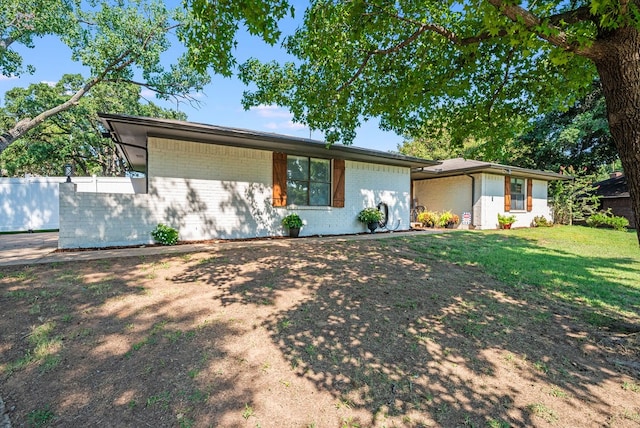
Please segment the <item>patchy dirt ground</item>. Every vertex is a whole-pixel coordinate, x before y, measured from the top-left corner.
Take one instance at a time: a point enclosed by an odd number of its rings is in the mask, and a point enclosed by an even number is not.
[[[404,247],[402,237],[380,241],[324,242],[278,240],[263,246],[170,256],[142,257],[0,269],[0,391],[13,426],[116,427],[425,427],[525,427],[624,427],[640,425],[640,382],[637,368],[615,361],[639,361],[637,336],[601,332],[579,321],[572,308],[559,305],[524,287],[510,288],[475,269],[421,258]]]

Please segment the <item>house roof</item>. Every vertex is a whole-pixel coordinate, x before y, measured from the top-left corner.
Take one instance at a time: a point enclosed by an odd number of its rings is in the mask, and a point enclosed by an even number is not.
[[[452,159],[444,160],[438,165],[433,165],[414,169],[412,173],[412,178],[419,180],[463,175],[473,173],[479,173],[483,172],[504,175],[511,175],[544,180],[563,180],[570,179],[570,176],[552,172],[530,169],[507,165],[461,158],[456,158]]]
[[[277,134],[176,120],[109,114],[99,114],[101,121],[134,171],[146,172],[146,154],[148,137],[167,138],[182,141],[187,141],[281,152],[293,155],[332,158],[414,168],[420,168],[435,165],[440,162],[406,156],[398,154],[338,144],[327,146],[326,142]]]
[[[598,182],[593,185],[598,187],[595,191],[596,195],[597,195],[603,198],[621,198],[630,197],[627,180],[624,175],[620,175]]]

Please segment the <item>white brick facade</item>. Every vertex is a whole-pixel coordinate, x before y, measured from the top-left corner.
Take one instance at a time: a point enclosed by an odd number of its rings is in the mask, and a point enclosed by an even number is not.
[[[477,174],[438,178],[418,181],[414,182],[414,198],[429,211],[439,211],[450,210],[462,217],[462,212],[473,212],[472,223],[477,229],[498,229],[497,214],[504,214],[504,175],[484,173]],[[550,220],[552,219],[547,200],[547,181],[534,179],[532,185],[532,211],[512,211],[508,213],[517,216],[513,227],[528,227],[535,216],[543,216]],[[470,176],[475,179],[475,189],[472,194],[472,180]]]
[[[297,207],[275,208],[272,204],[272,152],[268,151],[156,138],[148,138],[148,194],[125,195],[117,194],[83,194],[74,192],[74,187],[63,183],[60,188],[60,248],[99,247],[152,243],[150,233],[158,223],[164,223],[178,229],[182,240],[229,239],[276,236],[285,234],[279,221],[290,212],[297,212],[305,222],[300,236],[311,235],[356,233],[365,231],[365,227],[356,220],[357,213],[363,208],[383,202],[389,206],[390,227],[401,230],[409,228],[410,168],[349,161],[345,162],[345,207]]]

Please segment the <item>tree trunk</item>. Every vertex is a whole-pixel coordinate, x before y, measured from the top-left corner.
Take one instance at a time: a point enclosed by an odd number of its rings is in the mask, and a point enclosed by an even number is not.
[[[594,61],[600,77],[607,108],[609,127],[625,172],[630,193],[632,207],[636,222],[640,221],[640,32],[633,28],[623,28],[598,36],[598,54]],[[640,228],[635,229],[640,243]]]

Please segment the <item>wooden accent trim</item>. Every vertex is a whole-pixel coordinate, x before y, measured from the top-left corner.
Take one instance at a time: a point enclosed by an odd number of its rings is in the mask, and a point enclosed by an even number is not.
[[[527,191],[527,197],[526,195],[527,200],[526,204],[527,204],[526,208],[528,212],[531,212],[533,208],[532,189],[532,179],[530,178],[528,179],[527,180],[527,188],[526,193]]]
[[[342,159],[333,159],[333,187],[332,206],[341,208],[345,206],[345,161]]]
[[[287,156],[285,153],[273,152],[273,180],[272,203],[274,207],[284,207],[287,203]]]
[[[510,191],[511,185],[511,177],[509,176],[505,176],[504,187],[504,211],[508,213],[511,209],[511,195]]]

